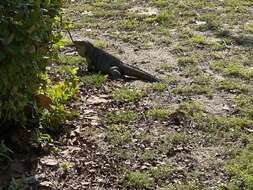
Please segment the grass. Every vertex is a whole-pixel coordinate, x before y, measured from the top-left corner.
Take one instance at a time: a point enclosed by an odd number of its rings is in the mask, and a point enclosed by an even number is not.
[[[175,65],[167,64],[161,64],[159,69],[163,71],[165,71],[169,72],[173,71],[176,67]]]
[[[167,163],[168,164],[155,166],[150,168],[148,172],[156,181],[160,181],[161,182],[162,180],[170,178],[172,176],[173,172],[172,166]]]
[[[252,104],[253,100],[253,96],[239,95],[240,96],[236,96],[233,100],[234,104],[235,102],[236,107],[235,107],[237,112],[240,112],[237,114],[239,114],[244,117],[248,118],[252,118],[253,116],[253,106]]]
[[[165,84],[161,82],[157,82],[147,85],[147,89],[150,89],[154,91],[162,91],[166,89],[166,84]]]
[[[173,10],[163,10],[159,12],[155,19],[155,21],[163,25],[164,26],[170,25],[174,25],[175,23],[175,17],[172,11]]]
[[[227,184],[228,189],[233,190],[240,189],[245,190],[252,189],[253,187],[253,167],[252,169],[253,163],[253,152],[252,150],[253,146],[252,141],[246,148],[241,151],[240,152],[236,157],[227,163],[226,168],[227,172],[231,175],[228,185]]]
[[[135,111],[129,110],[125,110],[127,111],[123,111],[109,112],[106,116],[106,118],[105,118],[108,123],[112,123],[116,124],[121,123],[128,123],[137,121],[139,118],[139,113]]]
[[[177,111],[177,112],[181,112],[185,114],[187,116],[192,116],[197,113],[203,113],[204,111],[203,103],[199,101],[188,100],[190,101],[185,101],[178,106]]]
[[[131,102],[139,100],[140,98],[144,96],[144,92],[143,92],[140,90],[135,89],[131,88],[123,87],[119,89],[116,89],[113,93],[113,99],[117,101],[126,102]]]
[[[116,89],[110,85],[115,83],[107,80],[105,76],[97,75],[82,78],[83,86],[99,88],[104,85],[111,90],[113,102],[108,109],[113,111],[105,113],[106,140],[111,154],[119,160],[117,167],[127,168],[124,172],[120,171],[117,180],[122,179],[120,188],[133,189],[184,189],[188,190],[209,189],[252,189],[251,153],[252,145],[250,138],[253,117],[252,94],[253,60],[251,44],[240,39],[252,39],[251,2],[247,0],[201,1],[192,0],[182,1],[153,0],[144,2],[139,0],[133,2],[121,0],[108,3],[107,1],[87,1],[85,7],[79,6],[77,10],[90,11],[90,15],[82,15],[75,23],[75,27],[92,29],[92,33],[84,30],[84,36],[89,36],[93,33],[92,38],[99,39],[97,45],[104,49],[108,46],[103,37],[111,37],[110,42],[115,40],[120,46],[137,50],[136,54],[141,57],[138,50],[148,53],[158,48],[167,51],[169,61],[165,60],[161,61],[155,65],[157,70],[165,82],[148,84],[143,91],[138,88],[123,87]],[[130,11],[137,6],[144,8],[156,8],[155,14],[141,14],[137,11]],[[74,60],[76,58],[62,57],[63,61],[80,64],[82,60]],[[216,152],[211,149],[216,146],[221,148]],[[146,114],[141,115],[137,110]],[[131,56],[131,52],[126,56]]]
[[[253,24],[251,23],[247,23],[243,25],[245,26],[243,28],[246,33],[253,33]]]
[[[187,78],[192,78],[196,76],[204,74],[203,73],[203,71],[201,67],[197,65],[188,65],[190,66],[186,66],[183,70],[183,72],[182,70],[184,76]]]
[[[168,115],[172,112],[168,109],[166,108],[154,108],[149,110],[148,110],[146,115],[147,115],[148,118],[153,119],[164,119],[168,117],[170,116]]]
[[[229,64],[224,70],[225,75],[228,75],[235,76],[247,79],[251,79],[253,76],[253,67],[245,67],[239,63],[231,63],[233,64]]]
[[[123,20],[118,20],[117,23],[118,26],[119,24],[119,28],[123,30],[136,30],[136,28],[138,28],[140,24],[138,21],[131,19],[121,19]]]
[[[121,124],[117,125],[113,125],[108,128],[107,136],[107,141],[113,145],[116,146],[121,146],[125,144],[131,143],[132,141],[133,131],[126,126]]]
[[[60,54],[59,56],[59,60],[62,64],[66,66],[66,65],[77,66],[84,64],[85,64],[85,59],[79,56],[74,56],[70,55]]]
[[[228,76],[242,78],[248,80],[252,78],[253,74],[253,67],[249,67],[245,66],[242,64],[238,62],[226,63],[228,62],[216,61],[218,62],[213,62],[210,67],[215,71],[220,72],[225,76]]]
[[[196,34],[194,35],[190,38],[190,41],[195,44],[206,44],[206,37],[202,35],[198,35]]]
[[[168,2],[165,0],[152,0],[152,5],[159,7],[164,7],[168,5]]]
[[[234,93],[244,93],[248,94],[247,93],[252,91],[252,85],[249,84],[237,79],[229,78],[231,79],[225,79],[218,81],[218,84],[217,89],[219,90],[223,90],[228,91]]]
[[[178,145],[179,144],[185,144],[187,143],[189,139],[188,139],[186,134],[181,133],[174,131],[172,132],[171,132],[163,136],[162,140],[164,144]]]
[[[222,70],[226,67],[227,63],[223,61],[215,61],[210,64],[210,68],[215,71],[224,71]]]
[[[136,171],[132,171],[134,172],[128,172],[130,173],[126,174],[124,181],[124,185],[127,187],[131,188],[135,188],[139,189],[144,188],[150,188],[152,184],[152,180],[151,179],[147,173]]]
[[[205,188],[197,182],[193,180],[194,181],[190,181],[184,184],[172,184],[166,185],[166,186],[161,188],[161,190],[177,190],[181,189],[188,190],[205,190]]]
[[[182,57],[178,58],[177,62],[179,66],[184,66],[191,65],[195,63],[196,63],[197,57],[197,55],[193,54],[194,55]]]
[[[196,95],[205,94],[209,97],[212,97],[213,93],[213,89],[210,87],[205,85],[191,84],[189,85],[184,85],[178,86],[174,88],[173,88],[171,92],[176,94],[187,95]]]
[[[144,162],[147,161],[151,161],[156,159],[158,152],[157,150],[150,149],[146,149],[148,150],[144,150],[142,153],[140,150],[139,159]]]
[[[95,47],[102,48],[100,49],[105,49],[107,45],[107,42],[104,40],[99,39],[101,40],[96,40],[94,43]]]
[[[59,166],[62,171],[67,172],[72,166],[69,162],[65,161],[61,163],[60,162]]]
[[[93,74],[84,76],[80,78],[81,81],[84,86],[88,87],[95,86],[97,88],[101,88],[104,83],[107,79],[107,75],[104,75],[99,73],[97,74]]]
[[[175,85],[179,83],[180,81],[180,77],[176,75],[170,75],[162,79],[169,85]]]
[[[177,154],[176,151],[176,147],[178,147],[180,145],[186,145],[189,140],[185,134],[174,131],[170,132],[168,132],[162,135],[160,145],[158,146],[158,150],[164,155],[166,155],[166,157],[171,158],[169,157],[173,157]]]
[[[253,124],[253,120],[249,119],[245,117],[240,117],[232,116],[228,117],[215,115],[215,116],[212,117],[212,121],[214,121],[214,124],[217,128],[225,130],[238,130],[249,127],[250,126]]]

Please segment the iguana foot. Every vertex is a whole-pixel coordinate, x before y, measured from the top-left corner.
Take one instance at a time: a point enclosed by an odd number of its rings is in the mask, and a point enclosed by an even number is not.
[[[109,73],[109,74],[112,78],[113,79],[115,80],[121,78],[121,74],[118,67],[116,66],[114,66],[110,68]]]

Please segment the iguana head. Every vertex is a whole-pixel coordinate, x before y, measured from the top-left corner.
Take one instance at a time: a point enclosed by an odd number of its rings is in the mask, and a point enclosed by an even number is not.
[[[74,46],[75,44],[76,50],[77,50],[79,55],[83,57],[89,57],[89,55],[91,55],[93,51],[94,47],[90,42],[86,41],[74,41]]]

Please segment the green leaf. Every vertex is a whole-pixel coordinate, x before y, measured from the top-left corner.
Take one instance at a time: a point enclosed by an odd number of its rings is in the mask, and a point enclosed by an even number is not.
[[[51,0],[45,0],[46,7],[49,7],[51,3]]]

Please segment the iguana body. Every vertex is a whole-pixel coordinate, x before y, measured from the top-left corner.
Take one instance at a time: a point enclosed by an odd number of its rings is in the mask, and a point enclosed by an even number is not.
[[[135,77],[135,78],[147,81],[154,82],[158,81],[160,80],[156,78],[150,74],[146,72],[132,66],[123,63],[117,58],[111,55],[103,50],[96,47],[91,44],[90,42],[86,41],[73,41],[76,48],[80,56],[85,57],[87,61],[88,65],[88,71],[93,72],[100,72],[105,74],[109,74],[113,79],[117,79],[125,75]]]

